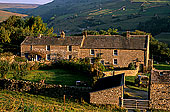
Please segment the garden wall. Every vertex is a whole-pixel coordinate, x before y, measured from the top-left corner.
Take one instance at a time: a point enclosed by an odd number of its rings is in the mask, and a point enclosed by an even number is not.
[[[88,95],[91,90],[91,88],[89,87],[83,87],[69,86],[65,86],[50,84],[36,83],[28,81],[16,80],[4,79],[0,79],[0,88],[5,89],[12,91],[26,92],[28,93],[41,95],[45,96],[54,97],[62,97],[64,95],[76,98],[79,98],[88,96]]]
[[[114,75],[125,73],[125,76],[136,76],[136,75],[138,72],[138,70],[120,70],[118,71],[114,71]]]
[[[123,94],[123,88],[122,86],[118,86],[118,87],[111,88],[103,90],[92,92],[90,94],[90,103],[99,104],[109,104],[120,105],[120,99],[122,98]]]

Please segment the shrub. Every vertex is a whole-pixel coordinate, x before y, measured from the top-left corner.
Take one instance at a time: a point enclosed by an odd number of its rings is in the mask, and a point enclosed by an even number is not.
[[[17,62],[26,62],[28,60],[24,57],[21,57],[17,56],[13,59]]]
[[[6,78],[6,76],[10,69],[10,65],[8,61],[4,60],[0,60],[0,70],[1,78]]]
[[[131,70],[135,70],[136,68],[136,67],[134,63],[130,63],[128,66],[129,69]]]

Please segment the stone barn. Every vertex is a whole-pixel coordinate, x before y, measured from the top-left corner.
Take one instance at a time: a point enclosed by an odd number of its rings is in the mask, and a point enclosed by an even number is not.
[[[124,74],[125,73],[113,76],[102,78],[97,81],[94,87],[92,92],[90,92],[90,103],[99,104],[111,104],[120,106],[121,99],[123,98],[124,90]]]
[[[150,85],[150,104],[151,108],[160,109],[166,109],[170,110],[170,70],[154,70],[151,72]]]

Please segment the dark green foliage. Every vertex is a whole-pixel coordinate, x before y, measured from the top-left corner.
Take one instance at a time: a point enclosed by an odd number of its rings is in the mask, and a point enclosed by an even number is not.
[[[8,61],[4,60],[0,60],[0,70],[1,78],[6,78],[7,73],[10,71],[10,65]]]
[[[44,22],[43,24],[43,20],[39,16],[35,17],[31,16],[33,17],[27,18],[25,19],[18,16],[11,16],[5,21],[1,23],[0,24],[0,42],[3,46],[3,49],[5,49],[5,51],[10,51],[16,54],[16,53],[20,51],[20,46],[21,42],[25,39],[26,36],[38,36],[36,35],[41,34],[49,36],[56,36],[56,34],[53,35],[53,28],[50,28],[50,30]]]
[[[129,69],[131,70],[135,70],[136,68],[134,63],[130,63],[128,66]]]
[[[27,76],[28,71],[27,73],[27,68],[28,64],[26,63],[20,64],[15,62],[11,64],[11,70],[15,71],[14,72],[13,75],[14,77],[13,78],[17,80],[21,80],[26,74]]]
[[[14,57],[14,60],[17,62],[26,62],[28,60],[24,57],[21,57],[18,56]]]
[[[145,22],[143,22],[139,23],[138,28],[138,29],[146,32],[150,32],[152,35],[156,35],[161,33],[162,32],[170,32],[170,27],[169,29],[170,25],[170,18],[169,17],[165,18],[161,18],[158,16],[154,17],[152,19]]]
[[[90,30],[87,31],[87,34],[90,35],[117,35],[118,34],[118,30],[113,28],[114,29],[110,28],[109,29],[105,31],[105,30],[96,31]]]

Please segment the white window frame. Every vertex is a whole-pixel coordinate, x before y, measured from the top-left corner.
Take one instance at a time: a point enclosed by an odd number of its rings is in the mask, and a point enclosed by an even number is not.
[[[115,58],[113,60],[113,65],[119,65],[118,64],[118,60],[119,59]],[[115,60],[117,60],[117,63],[115,64]]]
[[[72,46],[69,46],[67,46],[67,51],[70,51],[72,51]],[[70,49],[70,47],[71,47],[71,50]]]
[[[70,56],[71,56],[71,58],[72,60],[72,56],[73,55],[67,55],[67,59],[69,59],[70,61]]]
[[[51,60],[51,56],[50,59],[48,59],[48,55],[50,56],[50,54],[47,54],[46,55],[46,60],[50,61]]]
[[[90,49],[90,55],[95,55],[95,50],[93,49]],[[92,54],[92,50],[94,51],[94,54]]]
[[[113,50],[113,55],[116,56],[118,55],[118,50],[114,49],[116,50]],[[115,54],[115,51],[117,51],[117,54]]]
[[[46,45],[46,51],[49,51],[50,51],[50,46],[51,45]],[[49,46],[49,50],[48,50],[48,46]]]
[[[93,61],[92,60],[95,58],[90,58],[90,64],[95,64],[91,62]]]

